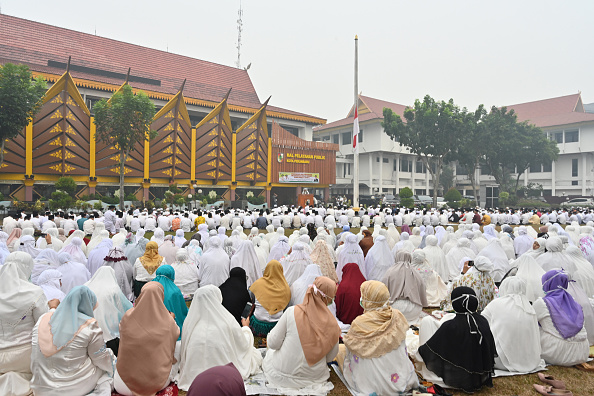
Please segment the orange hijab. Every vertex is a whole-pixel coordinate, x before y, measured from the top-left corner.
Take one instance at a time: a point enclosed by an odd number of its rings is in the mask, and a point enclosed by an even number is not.
[[[337,289],[336,283],[330,279],[322,276],[315,279],[314,283],[308,289],[303,303],[294,307],[294,314],[297,328],[301,344],[304,354],[309,366],[313,366],[326,356],[338,342],[341,332],[336,320],[330,311],[327,306],[334,299]]]
[[[146,271],[151,275],[158,269],[163,260],[163,256],[159,255],[158,249],[158,245],[154,240],[146,244],[145,252],[143,256],[139,257],[139,259]]]
[[[259,303],[268,311],[271,316],[285,309],[290,302],[291,294],[290,288],[284,276],[283,266],[276,260],[272,260],[267,265],[261,278],[257,280],[251,285],[250,289],[254,294]]]
[[[120,321],[120,342],[116,367],[121,378],[131,391],[140,396],[153,395],[161,389],[168,378],[172,367],[175,361],[174,357],[175,345],[180,333],[179,327],[169,313],[164,304],[164,288],[159,282],[148,282],[142,289],[139,296],[136,300],[135,307],[127,311]]]

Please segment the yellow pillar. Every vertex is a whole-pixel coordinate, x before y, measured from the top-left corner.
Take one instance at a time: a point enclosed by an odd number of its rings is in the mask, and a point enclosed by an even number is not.
[[[236,150],[237,152],[236,144],[237,136],[235,132],[233,132],[232,135],[232,183],[236,182],[236,167],[237,155]]]
[[[144,179],[149,179],[150,177],[150,170],[149,166],[150,162],[150,145],[149,141],[144,140]]]
[[[28,176],[33,174],[32,167],[32,161],[33,131],[33,124],[31,121],[26,127],[25,131],[26,147],[25,145],[26,151],[26,168],[25,172]]]
[[[271,181],[272,165],[272,141],[271,137],[268,137],[268,151],[267,158],[268,156],[267,167],[267,182],[268,186],[266,187],[270,186]]]
[[[192,127],[191,132],[191,180],[196,180],[196,129]],[[190,187],[193,189],[193,186]]]
[[[96,175],[96,125],[94,121],[94,117],[90,117],[90,141],[89,164],[89,176],[93,179]]]

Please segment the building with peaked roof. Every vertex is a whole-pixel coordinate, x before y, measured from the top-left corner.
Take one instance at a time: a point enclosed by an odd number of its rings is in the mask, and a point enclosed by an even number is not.
[[[312,127],[326,123],[325,119],[270,105],[260,101],[247,71],[167,52],[5,15],[0,15],[0,63],[28,64],[34,76],[42,76],[48,83],[49,88],[43,100],[43,107],[32,123],[16,138],[7,144],[4,164],[0,170],[0,188],[5,195],[29,201],[41,196],[49,196],[54,180],[63,175],[72,176],[81,187],[78,196],[115,190],[119,179],[118,157],[115,149],[95,140],[93,106],[100,99],[109,98],[125,84],[149,94],[158,111],[151,126],[159,135],[149,143],[140,144],[125,164],[126,193],[135,193],[138,198],[151,199],[173,182],[192,191],[194,186],[219,188],[226,199],[234,200],[236,189],[248,189],[270,197],[273,187],[293,195],[303,186],[322,190],[335,181],[333,172],[320,172],[317,164],[301,161],[298,166],[288,162],[273,161],[273,140],[291,141],[291,147],[302,155],[324,157],[334,166],[335,145],[326,144],[311,145]],[[280,180],[280,171],[291,175]],[[273,163],[278,174],[272,174]]]
[[[542,184],[544,197],[557,204],[564,198],[548,198],[559,197],[594,196],[594,114],[587,111],[588,107],[583,104],[580,93],[571,95],[508,106],[516,112],[519,121],[526,121],[539,127],[547,134],[548,138],[558,143],[560,152],[558,160],[550,164],[533,166],[520,178],[526,187],[529,183]],[[358,105],[360,129],[360,193],[370,195],[397,194],[402,187],[410,187],[415,194],[432,195],[433,189],[430,174],[407,148],[391,140],[382,128],[383,108],[389,108],[402,117],[406,106],[360,95]],[[314,140],[339,144],[336,162],[337,185],[331,186],[331,192],[341,194],[352,194],[353,170],[352,136],[354,111],[353,106],[345,118],[314,128]],[[482,205],[497,206],[499,190],[494,178],[479,169],[475,178],[480,181],[480,201]],[[472,188],[464,169],[460,167],[454,167],[457,187],[463,195],[473,195]]]
[[[428,195],[433,193],[432,181],[429,173],[421,161],[417,161],[415,156],[404,146],[390,139],[381,126],[383,119],[383,108],[389,108],[402,117],[406,106],[365,96],[359,94],[358,111],[360,130],[359,137],[360,195],[398,194],[401,188],[410,187],[416,195]],[[339,148],[336,159],[336,177],[337,183],[330,188],[332,194],[352,194],[354,168],[353,163],[352,140],[354,113],[353,105],[345,118],[314,128],[314,141],[327,142],[337,144]]]

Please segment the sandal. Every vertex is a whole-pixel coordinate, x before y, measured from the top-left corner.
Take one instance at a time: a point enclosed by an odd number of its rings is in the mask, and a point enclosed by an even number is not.
[[[580,364],[573,366],[580,370],[590,372],[594,371],[594,365],[585,362]]]
[[[550,376],[546,376],[546,375],[542,373],[538,373],[538,378],[543,382],[557,389],[566,389],[566,387],[563,381],[557,380],[554,377]]]
[[[573,396],[573,393],[571,391],[564,389],[558,389],[554,388],[551,386],[546,386],[534,384],[533,386],[536,391],[540,394],[546,396]]]

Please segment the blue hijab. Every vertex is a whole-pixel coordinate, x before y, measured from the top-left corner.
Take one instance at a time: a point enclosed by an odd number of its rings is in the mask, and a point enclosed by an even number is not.
[[[72,340],[79,329],[88,320],[95,317],[93,309],[97,301],[96,295],[86,286],[76,286],[67,294],[51,317],[49,323],[51,327],[51,332],[53,336],[53,343],[58,351]]]
[[[180,330],[180,334],[179,338],[181,341],[181,333],[185,319],[188,313],[188,309],[183,296],[179,288],[174,284],[175,276],[175,269],[170,265],[161,265],[157,270],[154,280],[162,285],[164,289],[164,303],[167,310],[175,314],[175,320]]]

